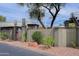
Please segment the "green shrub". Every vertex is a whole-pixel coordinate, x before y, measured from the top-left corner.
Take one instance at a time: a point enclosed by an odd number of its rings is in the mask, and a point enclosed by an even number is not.
[[[4,32],[0,32],[0,38],[3,40],[8,39],[9,36],[8,33]]]
[[[76,40],[72,40],[71,44],[74,49],[76,46]]]
[[[38,43],[39,44],[41,44],[41,41],[43,37],[41,32],[39,31],[37,31],[32,34],[32,39]]]
[[[26,42],[27,40],[27,33],[22,33],[22,41]]]
[[[54,46],[55,42],[54,38],[50,36],[43,38],[42,43],[43,44],[47,46],[49,48],[52,46]]]

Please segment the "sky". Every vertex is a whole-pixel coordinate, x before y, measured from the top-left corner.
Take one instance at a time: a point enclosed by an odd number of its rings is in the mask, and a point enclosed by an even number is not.
[[[5,4],[1,3],[0,4],[0,15],[5,16],[8,23],[9,22],[14,22],[15,20],[20,21],[22,21],[22,18],[26,18],[27,21],[30,21],[35,23],[38,21],[32,21],[34,20],[30,19],[28,12],[28,8],[26,7],[19,6],[18,4],[14,3],[3,3]],[[78,3],[74,4],[75,3],[68,3],[70,4],[65,4],[65,6],[61,8],[61,9],[54,23],[54,27],[55,26],[65,25],[62,23],[66,20],[68,20],[72,12],[74,12],[78,17],[79,15],[78,16],[79,12],[79,4]],[[49,14],[47,10],[45,14],[46,15],[43,19],[43,23],[47,26],[50,26],[51,20],[50,14]]]

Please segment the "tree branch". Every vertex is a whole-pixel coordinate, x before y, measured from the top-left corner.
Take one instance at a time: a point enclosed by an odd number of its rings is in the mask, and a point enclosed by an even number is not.
[[[60,10],[60,4],[58,4],[58,10]]]
[[[54,16],[53,17],[50,28],[52,28],[53,25],[57,15],[60,10],[57,10]]]
[[[55,5],[55,4],[52,5],[55,7],[56,11],[58,10],[56,6]]]
[[[48,10],[53,17],[55,15],[50,11],[52,10],[47,7],[42,5],[44,8],[48,9]]]

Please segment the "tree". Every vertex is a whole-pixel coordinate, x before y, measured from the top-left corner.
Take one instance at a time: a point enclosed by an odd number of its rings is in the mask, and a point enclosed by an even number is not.
[[[52,21],[51,22],[50,28],[52,28],[53,25],[55,20],[56,20],[56,18],[62,6],[66,5],[62,3],[30,3],[30,4],[27,4],[28,7],[31,9],[29,11],[30,11],[30,16],[31,16],[31,18],[38,18],[39,23],[40,22],[41,25],[43,26],[43,28],[45,28],[44,24],[42,23],[42,21],[41,21],[42,19],[41,18],[44,17],[45,15],[44,15],[44,12],[43,13],[41,9],[43,7],[48,10],[52,17]],[[22,2],[21,5],[24,5]],[[25,4],[26,5],[26,4]],[[44,10],[44,9],[43,10]]]
[[[74,13],[71,13],[71,19],[75,24],[77,27],[79,24],[78,20],[77,22],[77,17],[74,16]]]
[[[40,23],[45,30],[45,27],[42,21],[42,17],[44,17],[44,12],[38,8],[34,8],[36,9],[32,9],[29,11],[31,19],[32,18],[36,18]]]
[[[51,14],[52,17],[52,21],[51,22],[50,28],[52,28],[53,25],[55,20],[56,20],[56,18],[62,6],[66,5],[62,3],[46,3],[46,4],[42,4],[43,7],[46,8],[49,12]],[[55,10],[55,11],[54,10]],[[54,11],[54,12],[53,12]]]
[[[73,26],[77,26],[75,27],[79,26],[79,23],[77,19],[78,19],[74,13],[71,13],[69,20],[67,20],[64,22],[65,26],[69,27]]]
[[[3,16],[0,16],[0,22],[5,22],[6,20],[7,19]]]
[[[37,19],[44,29],[45,29],[45,27],[42,21],[42,19],[45,15],[44,16],[44,11],[42,9],[41,7],[40,9],[41,5],[37,3],[34,4],[34,3],[25,4],[21,3],[19,4],[23,6],[26,5],[27,5],[28,9],[29,7],[29,12],[30,18]]]

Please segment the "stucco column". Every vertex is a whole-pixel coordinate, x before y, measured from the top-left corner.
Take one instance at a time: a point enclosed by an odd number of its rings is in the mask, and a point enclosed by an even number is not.
[[[26,27],[26,23],[25,19],[22,19],[22,41],[26,41],[26,35],[27,31]]]
[[[14,24],[14,28],[13,33],[14,31],[13,40],[17,40],[17,33],[16,35],[17,27],[17,21],[15,20]]]

